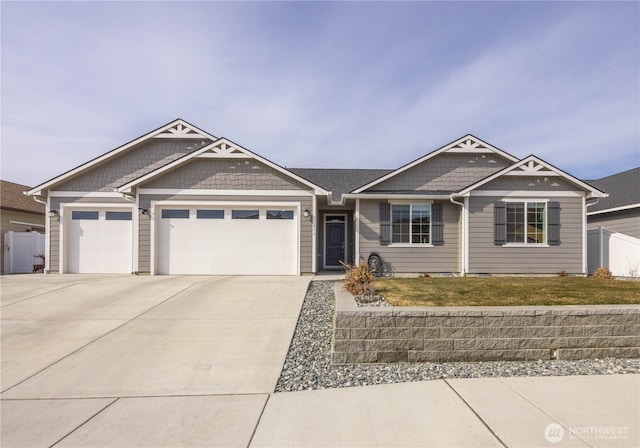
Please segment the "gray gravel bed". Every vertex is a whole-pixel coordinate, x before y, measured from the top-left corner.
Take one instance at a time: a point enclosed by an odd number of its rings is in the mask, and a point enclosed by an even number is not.
[[[561,360],[550,360],[529,362],[519,361],[439,363],[356,364],[332,366],[330,362],[330,351],[334,305],[333,282],[327,281],[313,281],[308,289],[294,335],[275,392],[310,390],[358,386],[451,378],[475,378],[533,376],[553,376],[640,373],[640,359],[596,359],[575,361]]]

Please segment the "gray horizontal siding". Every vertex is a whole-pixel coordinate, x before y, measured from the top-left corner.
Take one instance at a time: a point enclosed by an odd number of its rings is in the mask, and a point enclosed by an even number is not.
[[[506,160],[496,154],[449,154],[445,153],[436,156],[405,171],[375,186],[367,191],[432,191],[443,190],[448,191],[459,190],[504,168],[509,164]]]
[[[388,267],[392,273],[419,273],[458,272],[460,268],[460,207],[447,202],[443,202],[444,238],[445,244],[441,246],[429,247],[413,247],[381,246],[379,240],[380,227],[379,222],[379,201],[367,200],[360,200],[360,258],[367,259],[371,252],[378,252],[382,258],[386,268]]]
[[[50,220],[49,237],[50,242],[49,255],[49,272],[59,272],[60,264],[60,252],[59,247],[60,229],[59,222],[58,218],[54,218]]]
[[[469,273],[514,274],[555,274],[563,270],[569,273],[583,273],[582,240],[583,229],[582,208],[582,198],[577,197],[567,198],[553,198],[560,203],[560,234],[561,242],[560,246],[538,247],[534,246],[524,247],[494,246],[494,202],[504,198],[498,197],[476,197],[470,197],[469,232]]]
[[[91,168],[87,171],[56,187],[56,190],[73,191],[113,191],[113,189],[140,177],[149,172],[165,165],[176,159],[194,151],[200,148],[209,142],[208,140],[201,140],[182,139],[178,140],[164,139],[151,139],[141,143],[119,155]]]
[[[615,232],[619,232],[636,238],[640,238],[640,209],[635,209],[606,213],[590,216],[587,217],[588,225],[588,229],[595,229],[599,227],[604,227],[609,230]]]
[[[147,195],[140,195],[140,206],[144,208],[151,208],[151,201],[191,201],[204,202],[208,201],[249,202],[253,203],[268,202],[299,202],[301,210],[312,209],[312,196],[306,196],[219,196]],[[312,250],[313,238],[313,230],[310,218],[300,217],[300,273],[312,273],[312,259],[314,255]],[[139,272],[150,272],[151,234],[149,215],[140,215],[139,236]]]

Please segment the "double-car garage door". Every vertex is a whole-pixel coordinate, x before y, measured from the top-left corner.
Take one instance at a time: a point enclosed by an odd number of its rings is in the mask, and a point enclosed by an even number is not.
[[[298,208],[253,206],[231,207],[225,206],[157,207],[154,213],[153,258],[155,262],[152,268],[157,274],[241,275],[294,275],[298,273]],[[131,209],[84,209],[71,211],[66,223],[66,272],[85,273],[128,273],[132,271],[133,249],[133,228]]]
[[[156,216],[158,233],[157,238],[157,274],[210,274],[233,275],[292,275],[297,273],[297,242],[298,236],[296,211],[292,209],[273,208],[193,207],[187,208],[162,208]]]

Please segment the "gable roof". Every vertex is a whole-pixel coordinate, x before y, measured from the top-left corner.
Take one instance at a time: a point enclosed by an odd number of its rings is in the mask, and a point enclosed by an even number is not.
[[[151,138],[198,138],[216,140],[216,137],[198,128],[182,119],[178,118],[148,133],[95,158],[41,184],[28,191],[26,195],[41,195],[42,190],[46,189],[86,170],[110,158],[115,156],[144,141]]]
[[[324,169],[302,168],[288,168],[288,170],[324,188],[332,193],[332,202],[336,203],[341,202],[343,194],[347,193],[358,187],[374,180],[393,171],[388,169]]]
[[[518,162],[517,158],[493,146],[470,134],[468,134],[450,143],[387,174],[352,191],[354,193],[360,193],[405,171],[440,154],[447,152],[452,153],[470,153],[474,154],[487,153],[494,153],[512,162]]]
[[[222,137],[199,149],[183,156],[136,179],[118,187],[117,191],[123,193],[130,193],[131,189],[191,160],[198,157],[207,158],[219,158],[223,159],[236,158],[252,158],[286,175],[291,178],[308,186],[313,189],[318,194],[329,194],[329,192],[320,186],[268,160],[237,144],[226,138]]]
[[[459,197],[467,195],[472,191],[504,175],[535,176],[541,175],[548,176],[559,176],[571,183],[584,190],[589,192],[586,198],[602,198],[607,196],[607,194],[559,169],[541,159],[534,155],[530,155],[514,164],[507,167],[469,186],[452,196]]]
[[[5,209],[45,215],[45,208],[44,204],[38,203],[33,200],[33,198],[25,196],[24,192],[29,191],[31,187],[3,180],[0,180],[0,208]]]
[[[629,170],[588,182],[592,185],[610,194],[608,198],[603,198],[596,204],[590,207],[588,215],[640,207],[640,166]]]

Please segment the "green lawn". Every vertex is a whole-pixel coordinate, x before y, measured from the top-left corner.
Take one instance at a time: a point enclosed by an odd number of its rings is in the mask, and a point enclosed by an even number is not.
[[[640,282],[634,281],[607,280],[579,277],[493,277],[487,278],[465,277],[458,278],[422,277],[420,278],[388,278],[376,280],[376,288],[378,293],[394,306],[509,306],[532,305],[584,305],[607,304],[640,304]]]

